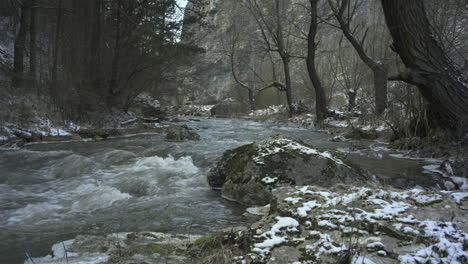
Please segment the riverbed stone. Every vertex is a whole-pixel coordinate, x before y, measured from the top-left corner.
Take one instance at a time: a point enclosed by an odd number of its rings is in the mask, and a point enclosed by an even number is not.
[[[324,187],[330,187],[339,183],[343,183],[360,186],[375,183],[374,178],[354,164],[344,161],[344,157],[340,154],[330,150],[316,148],[301,141],[285,135],[276,135],[271,137],[225,152],[221,160],[208,172],[208,182],[213,189],[221,191],[224,198],[246,205],[258,205],[262,206],[268,204],[272,198],[271,189],[276,186],[283,184],[294,185],[305,185],[312,184]]]
[[[134,99],[131,105],[128,110],[128,111],[133,113],[138,116],[148,118],[156,118],[163,119],[166,117],[166,113],[161,106],[161,104],[154,97],[147,93],[141,93]]]
[[[171,142],[177,142],[188,141],[193,140],[191,141],[196,141],[200,140],[200,135],[193,131],[188,126],[184,125],[182,126],[177,126],[170,129],[166,136],[165,140]]]
[[[237,101],[230,98],[227,98],[213,106],[210,111],[211,112],[211,116],[215,117],[228,118],[233,118],[240,117],[249,113],[249,107]]]

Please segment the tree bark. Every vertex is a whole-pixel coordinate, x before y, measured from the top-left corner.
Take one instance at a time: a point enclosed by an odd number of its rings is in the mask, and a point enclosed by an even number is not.
[[[13,80],[13,87],[17,89],[21,87],[23,83],[24,65],[24,53],[26,46],[27,21],[27,15],[28,7],[24,4],[23,4],[20,11],[20,16],[18,33],[17,33],[14,46],[14,60],[13,77],[12,82]]]
[[[56,21],[56,27],[54,44],[53,61],[51,76],[51,86],[50,88],[52,97],[53,97],[57,96],[58,78],[58,63],[59,51],[60,45],[59,45],[62,33],[63,15],[63,0],[58,0],[57,3],[57,8],[56,12],[57,16]]]
[[[118,82],[117,78],[118,78],[120,55],[121,28],[122,20],[121,12],[122,4],[122,0],[117,0],[116,7],[117,12],[116,17],[114,47],[114,53],[112,59],[111,70],[111,74],[110,79],[108,85],[109,85],[108,90],[108,107],[112,108],[116,102],[115,102],[118,92],[118,87],[117,89]]]
[[[31,4],[30,13],[30,27],[29,31],[30,37],[30,58],[29,65],[30,63],[29,76],[33,87],[36,86],[37,76],[37,26],[36,15],[37,13],[36,0],[32,0]]]
[[[290,56],[286,49],[285,41],[283,31],[283,26],[281,16],[281,11],[280,0],[275,0],[276,22],[276,35],[277,41],[276,39],[277,44],[278,52],[281,58],[283,64],[283,68],[285,80],[285,89],[287,102],[290,116],[294,114],[295,109],[294,108],[292,94],[292,86],[290,66]]]
[[[92,17],[91,21],[92,25],[91,40],[89,56],[91,57],[89,61],[89,76],[92,83],[92,87],[96,92],[101,89],[102,81],[102,76],[101,53],[102,31],[102,22],[103,18],[102,16],[103,8],[103,4],[102,0],[94,0],[92,8]]]
[[[313,85],[315,91],[316,103],[316,110],[317,121],[320,125],[326,117],[327,113],[328,113],[326,97],[325,93],[315,66],[315,61],[317,45],[315,41],[317,33],[318,24],[317,19],[317,7],[319,0],[310,0],[310,5],[311,9],[310,14],[310,18],[311,18],[308,36],[308,44],[307,65],[308,73]]]
[[[381,0],[387,25],[393,39],[393,48],[398,53],[406,67],[405,71],[398,76],[390,78],[394,80],[401,80],[416,85],[423,96],[428,102],[430,110],[436,114],[436,120],[438,125],[443,128],[447,128],[453,132],[460,132],[462,136],[468,129],[468,79],[461,71],[457,69],[434,38],[426,15],[423,1],[393,0]]]

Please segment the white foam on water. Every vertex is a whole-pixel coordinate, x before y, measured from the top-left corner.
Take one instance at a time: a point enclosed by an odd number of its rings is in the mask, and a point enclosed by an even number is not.
[[[56,178],[65,178],[83,176],[84,174],[88,174],[92,172],[102,165],[98,163],[87,157],[75,154],[72,154],[65,158],[61,161],[52,165],[50,169],[50,173],[51,177]]]
[[[48,218],[48,219],[57,217],[60,215],[58,211],[63,209],[64,207],[60,205],[46,202],[41,203],[33,204],[28,204],[26,207],[15,210],[7,220],[7,225],[12,225],[29,220],[41,219]]]
[[[146,170],[154,170],[160,173],[167,173],[182,174],[186,175],[191,174],[198,173],[199,169],[194,165],[191,157],[187,156],[176,159],[170,155],[166,158],[164,158],[157,156],[143,158],[137,161],[134,166],[129,169],[137,171]]]
[[[113,203],[117,201],[131,198],[131,195],[124,193],[113,187],[103,185],[87,184],[83,184],[78,187],[74,192],[79,194],[76,200],[71,207],[72,212],[93,211],[100,209],[106,208],[112,206]]]
[[[53,255],[49,255],[44,257],[37,257],[30,259],[25,260],[23,264],[61,264],[65,263],[70,264],[96,264],[105,263],[109,259],[109,255],[106,253],[79,253],[70,252],[70,249],[74,241],[75,240],[68,240],[61,242],[57,243],[52,246]]]

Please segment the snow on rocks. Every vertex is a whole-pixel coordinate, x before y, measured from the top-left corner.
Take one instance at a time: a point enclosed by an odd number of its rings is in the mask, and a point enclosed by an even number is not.
[[[457,193],[452,193],[451,195],[456,202],[456,203],[460,204],[462,202],[460,201],[466,200],[467,197],[468,199],[468,192],[455,192]]]
[[[468,242],[468,213],[466,209],[468,193],[455,192],[427,192],[415,189],[402,191],[338,185],[327,190],[316,186],[286,186],[273,189],[274,201],[271,206],[270,214],[251,226],[253,237],[250,252],[243,257],[243,263],[337,263],[345,256],[351,256],[351,263],[404,263],[408,264],[425,263],[468,263],[468,251],[466,246]],[[294,252],[280,260],[276,257],[282,252]]]
[[[284,230],[288,232],[296,232],[298,231],[296,227],[299,226],[299,222],[293,218],[289,217],[280,217],[278,216],[274,218],[277,222],[272,226],[270,230],[254,237],[261,240],[262,242],[254,243],[254,247],[251,251],[258,253],[260,259],[264,259],[272,248],[276,246],[280,245],[288,241],[289,241],[287,236],[278,236],[277,234]]]
[[[257,117],[270,116],[278,114],[283,114],[287,113],[287,107],[284,105],[272,105],[265,109],[261,109],[250,112],[249,115],[251,117]]]
[[[281,135],[275,135],[253,143],[225,152],[222,158],[208,173],[208,182],[213,189],[221,190],[224,198],[250,206],[255,205],[264,205],[269,203],[271,199],[271,189],[281,185],[303,185],[312,184],[324,187],[330,187],[337,183],[343,183],[355,185],[370,185],[375,183],[375,179],[357,166],[345,161],[341,154],[329,150],[316,148],[292,137]]]
[[[310,147],[295,140],[283,137],[278,137],[272,140],[261,141],[256,144],[257,151],[258,155],[254,157],[254,161],[258,164],[264,164],[263,159],[268,156],[284,152],[293,151],[297,151],[304,154],[309,155],[316,155],[323,158],[330,159],[335,162],[339,164],[347,166],[341,159],[337,158],[327,151],[321,151]]]

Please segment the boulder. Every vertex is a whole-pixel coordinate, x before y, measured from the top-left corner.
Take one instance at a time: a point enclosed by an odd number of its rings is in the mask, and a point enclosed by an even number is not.
[[[272,197],[270,189],[281,184],[296,185],[305,185],[312,184],[324,187],[330,187],[339,183],[344,183],[354,185],[364,185],[376,182],[371,176],[351,163],[345,163],[342,156],[338,153],[327,150],[315,148],[299,140],[283,135],[276,135],[254,143],[242,146],[236,149],[225,152],[218,164],[208,172],[208,182],[213,189],[221,191],[224,198],[246,205],[264,205],[269,203]]]
[[[245,115],[249,113],[249,108],[241,103],[232,99],[228,98],[220,102],[211,108],[210,113],[211,111],[211,116],[215,117],[228,118],[232,118],[239,117]]]
[[[150,95],[146,93],[142,93],[137,96],[134,100],[132,105],[130,106],[128,110],[138,116],[148,118],[152,118],[156,117],[162,119],[164,119],[166,114],[165,113],[161,107],[159,101],[154,98]]]
[[[185,125],[181,126],[179,126],[171,128],[167,134],[165,140],[171,142],[179,142],[193,140],[197,141],[200,140],[200,135],[199,135],[191,130],[190,128]]]

